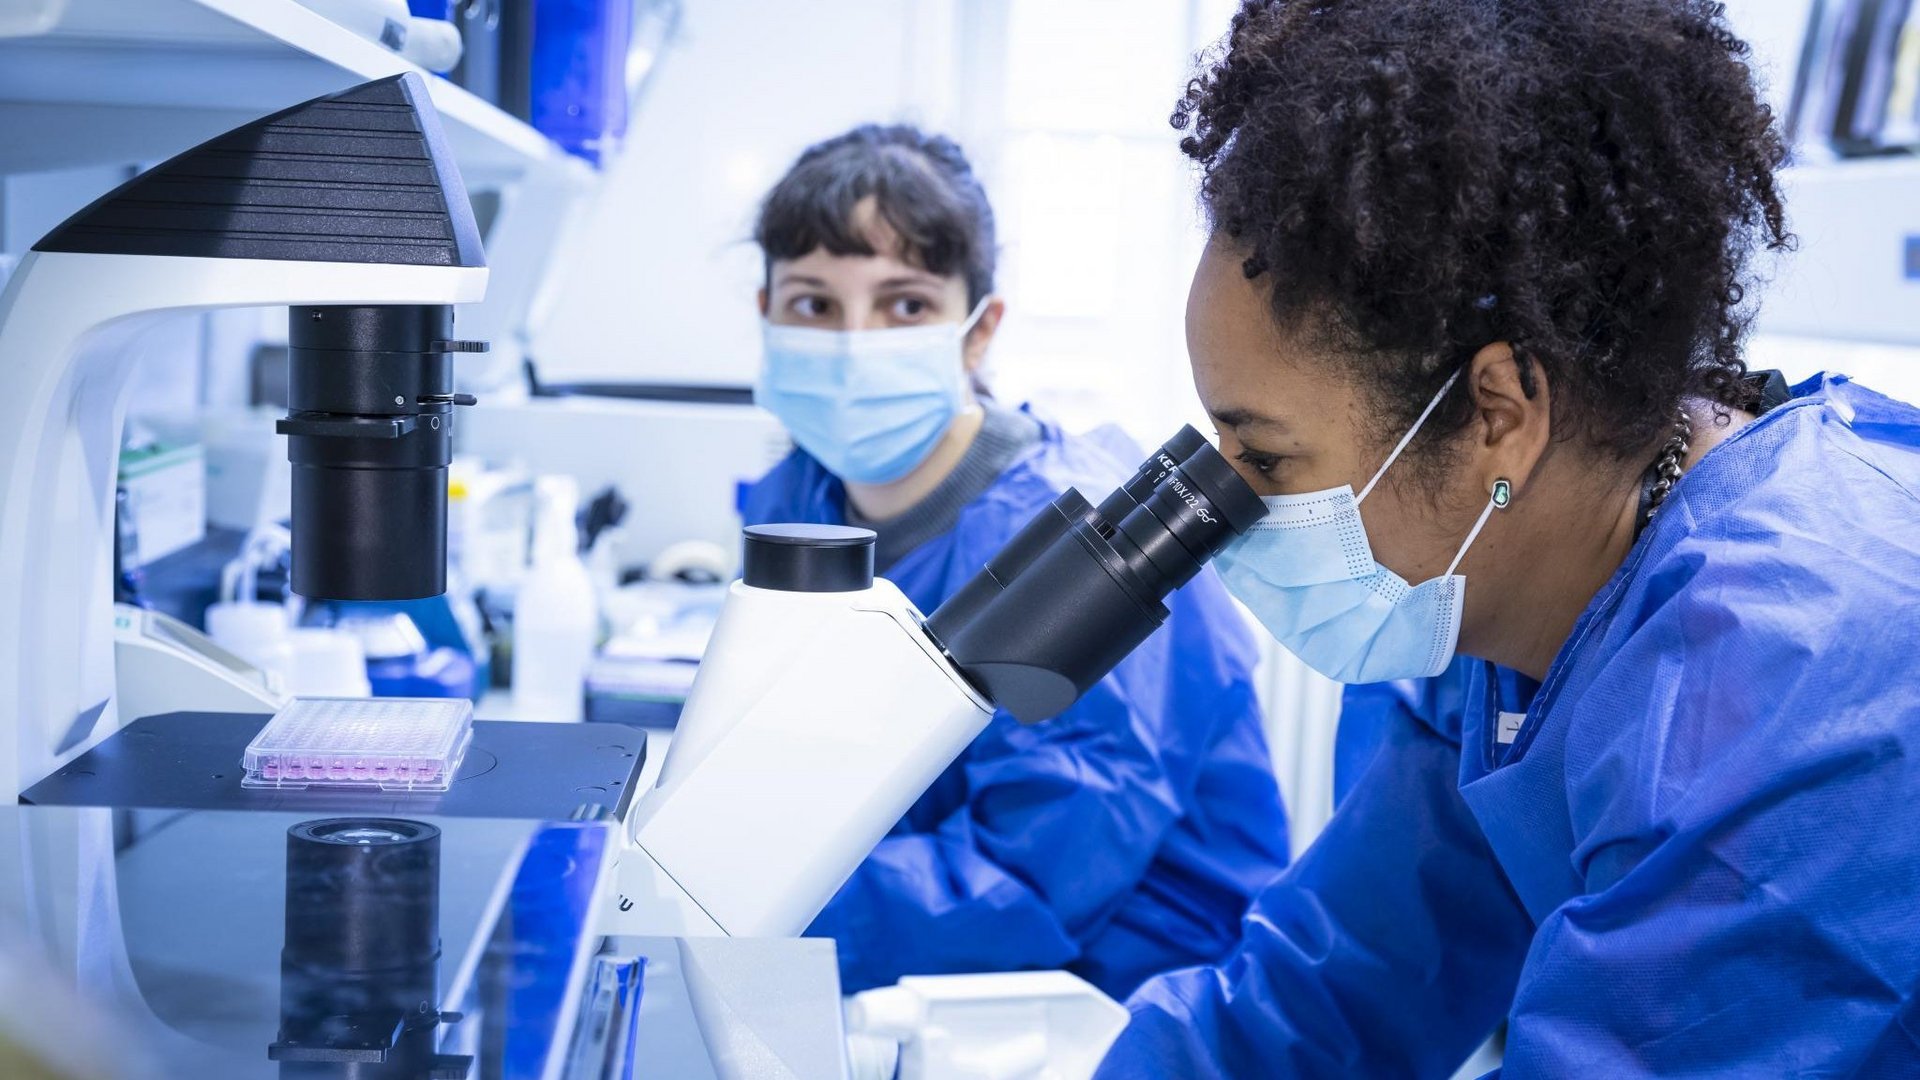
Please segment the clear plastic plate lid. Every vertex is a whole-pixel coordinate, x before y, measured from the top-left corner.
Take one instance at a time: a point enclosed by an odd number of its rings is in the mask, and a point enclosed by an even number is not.
[[[370,786],[389,791],[446,791],[471,739],[472,703],[464,699],[397,698],[295,698],[274,715],[245,750],[243,786],[253,788],[305,788],[315,786]]]

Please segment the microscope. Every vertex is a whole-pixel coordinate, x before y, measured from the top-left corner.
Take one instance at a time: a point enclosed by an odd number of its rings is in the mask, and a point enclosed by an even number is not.
[[[317,99],[237,129],[151,169],[82,210],[33,247],[0,297],[0,532],[0,747],[0,782],[23,793],[136,721],[115,709],[112,616],[115,468],[141,330],[166,313],[230,306],[289,307],[290,411],[280,425],[293,466],[293,591],[311,597],[348,600],[414,599],[445,590],[446,475],[456,411],[473,400],[452,392],[451,358],[485,346],[455,338],[452,306],[481,299],[488,276],[468,199],[420,77],[408,73]],[[1267,510],[1213,446],[1187,427],[1098,505],[1071,489],[1047,506],[946,603],[927,616],[874,571],[872,533],[839,527],[772,525],[746,530],[743,579],[734,583],[655,785],[620,803],[625,840],[599,920],[602,935],[783,937],[800,934],[895,822],[1001,709],[1028,723],[1061,713],[1165,622],[1165,600]],[[0,835],[0,913],[28,913],[57,929],[63,965],[104,986],[131,988],[114,879],[114,807],[180,804],[105,801],[78,815],[26,815],[16,835]],[[339,1050],[311,1017],[340,1015],[336,992],[358,994],[361,960],[288,932],[291,995],[274,1055],[297,1068]],[[544,760],[574,725],[534,725],[517,752]],[[383,1052],[436,1061],[424,1019]],[[318,834],[294,838],[290,861],[351,856]],[[403,986],[407,1002],[437,993],[424,974]],[[346,1012],[386,1017],[399,997]],[[429,827],[384,810],[394,829]]]
[[[421,598],[444,590],[446,473],[458,396],[453,393],[449,357],[481,347],[454,338],[452,306],[481,300],[489,277],[471,206],[423,80],[408,73],[319,98],[231,131],[145,172],[73,215],[24,255],[0,299],[0,567],[0,784],[9,802],[136,720],[116,708],[113,594],[116,470],[135,366],[148,328],[181,312],[236,306],[289,306],[291,411],[282,423],[294,469],[294,588],[310,595],[348,599]],[[72,813],[20,813],[20,827],[0,836],[0,915],[44,939],[49,959],[88,988],[139,1007],[117,882],[118,809],[98,804]]]

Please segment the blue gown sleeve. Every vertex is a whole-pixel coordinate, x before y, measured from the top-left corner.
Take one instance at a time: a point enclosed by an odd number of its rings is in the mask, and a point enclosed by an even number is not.
[[[1222,965],[1175,972],[1147,982],[1128,1002],[1132,1018],[1096,1075],[1104,1079],[1161,1078],[1448,1076],[1498,1023],[1509,1003],[1533,927],[1458,790],[1458,725],[1445,732],[1416,716],[1405,698],[1378,718],[1381,746],[1322,834],[1297,862],[1258,897],[1244,924],[1242,943]]]
[[[1475,660],[1461,656],[1439,677],[1345,686],[1342,695],[1342,704],[1335,735],[1333,779],[1334,806],[1339,806],[1356,785],[1378,751],[1396,714],[1406,711],[1421,717],[1457,717],[1463,709],[1466,680]]]
[[[999,713],[963,759],[964,793],[955,809],[929,831],[899,830],[885,838],[816,920],[808,934],[838,938],[844,993],[894,983],[901,975],[1065,967],[1080,957],[1082,945],[1136,886],[1181,809],[1178,784],[1132,717],[1133,706],[1110,675],[1061,718],[1029,727]]]

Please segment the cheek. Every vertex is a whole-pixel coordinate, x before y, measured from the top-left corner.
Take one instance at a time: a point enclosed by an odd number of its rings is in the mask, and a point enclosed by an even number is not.
[[[1360,508],[1375,559],[1414,586],[1443,574],[1471,523],[1471,515],[1463,525],[1445,500],[1437,505],[1425,491],[1394,490],[1384,481]]]

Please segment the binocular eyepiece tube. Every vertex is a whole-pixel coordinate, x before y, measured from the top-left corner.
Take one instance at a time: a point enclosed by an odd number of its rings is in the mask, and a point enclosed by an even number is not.
[[[1149,457],[1129,480],[1095,507],[1071,488],[1028,523],[984,568],[927,619],[926,630],[987,697],[1025,723],[1057,716],[1145,640],[1167,618],[1166,597],[1192,579],[1225,545],[1267,514],[1265,505],[1214,447],[1189,425]]]

